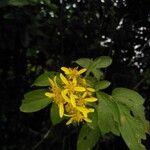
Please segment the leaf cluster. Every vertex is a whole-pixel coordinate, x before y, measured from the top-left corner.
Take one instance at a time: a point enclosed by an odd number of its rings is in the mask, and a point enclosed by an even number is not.
[[[144,150],[145,148],[143,144],[142,145],[142,140],[146,140],[146,133],[149,133],[149,122],[146,120],[144,110],[144,105],[143,107],[144,100],[141,95],[134,91],[129,89],[120,87],[113,90],[111,95],[101,91],[106,88],[110,85],[109,81],[103,79],[104,75],[102,69],[108,67],[112,62],[111,58],[107,56],[102,56],[94,60],[86,58],[82,58],[75,61],[78,65],[87,69],[87,72],[85,76],[87,80],[89,85],[96,89],[96,97],[98,98],[98,102],[91,106],[95,107],[95,112],[90,114],[91,120],[92,118],[92,123],[88,123],[83,125],[80,131],[77,143],[77,149],[79,150],[88,149],[92,149],[99,140],[103,138],[106,133],[111,133],[117,136],[122,136],[127,146],[132,150]],[[24,112],[34,112],[44,108],[52,102],[44,95],[45,89],[41,89],[43,90],[38,90],[32,91],[26,94],[22,103],[20,110]],[[52,78],[54,76],[58,74],[55,72],[46,72],[39,76],[35,81],[33,85],[43,88],[49,86],[48,77]],[[61,119],[59,118],[58,109],[55,104],[52,104],[50,111],[51,120],[54,126],[55,125],[61,122],[65,118]]]

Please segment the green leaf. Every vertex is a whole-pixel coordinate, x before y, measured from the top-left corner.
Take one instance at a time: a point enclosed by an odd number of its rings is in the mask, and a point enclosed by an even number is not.
[[[104,89],[105,89],[110,86],[111,83],[109,81],[103,80],[104,81],[100,81],[96,84],[95,89],[97,91]]]
[[[148,134],[150,134],[150,122],[147,120],[145,120],[145,132]]]
[[[141,95],[140,95],[136,92],[132,90],[124,88],[117,88],[113,90],[112,94],[113,98],[117,105],[119,109],[120,119],[120,124],[119,129],[123,138],[128,146],[131,150],[141,150],[145,149],[144,145],[141,144],[141,139],[145,139],[146,137],[145,132],[147,132],[145,116],[144,112],[144,108],[143,104],[144,100]]]
[[[77,143],[77,150],[91,150],[95,145],[98,141],[100,136],[100,133],[98,128],[94,129],[89,128],[87,125],[83,125],[83,126],[80,131]]]
[[[91,71],[96,79],[99,80],[101,80],[99,79],[103,76],[103,72],[101,70],[97,69],[92,69]]]
[[[95,76],[97,80],[101,80],[99,79],[103,76],[103,72],[99,69],[104,68],[108,67],[112,62],[112,59],[108,56],[102,56],[100,57],[95,59],[94,61],[90,59],[86,58],[82,58],[75,61],[76,63],[82,67],[87,68],[87,71],[86,76],[87,76],[92,72],[94,76],[94,78]]]
[[[145,149],[144,145],[141,144],[141,139],[146,139],[145,130],[145,128],[143,122],[137,118],[132,116],[130,113],[129,109],[127,108],[128,107],[122,104],[120,104],[118,105],[120,116],[120,123],[121,121],[120,130],[121,134],[128,147],[132,150],[143,150]]]
[[[97,92],[98,104],[97,110],[98,112],[98,123],[100,130],[103,136],[106,133],[112,132],[113,133],[116,135],[119,135],[119,112],[118,108],[116,104],[111,97],[111,96],[108,95],[102,92]]]
[[[133,112],[134,116],[138,117],[142,120],[144,121],[145,120],[144,107],[143,105],[144,101],[144,100],[141,95],[140,95],[136,92],[132,90],[124,88],[117,88],[113,90],[112,95],[117,103],[118,102],[119,102],[127,106],[129,109],[130,110]]]
[[[94,88],[97,81],[94,77],[90,76],[88,76],[84,79],[86,79],[88,85]]]
[[[23,101],[22,99],[22,103],[20,107],[20,111],[27,113],[34,112],[38,111],[44,108],[50,104],[51,102],[50,98],[46,97],[45,94],[46,90],[35,90],[30,92],[29,92],[26,94],[25,95]]]
[[[95,106],[95,111],[94,112],[89,114],[89,118],[93,121],[91,123],[87,123],[87,124],[90,128],[94,129],[98,128],[98,119],[97,108]]]
[[[121,98],[122,97],[128,99],[126,101],[122,101],[122,99],[120,99],[120,102],[124,102],[122,103],[129,105],[127,104],[131,102],[133,105],[140,105],[144,103],[144,100],[142,96],[136,92],[136,91],[125,88],[117,88],[113,90],[112,95],[116,97]]]
[[[51,120],[53,125],[55,125],[61,122],[64,118],[60,118],[59,114],[59,110],[57,105],[56,104],[52,104],[52,106],[50,110],[50,114]]]
[[[97,69],[101,68],[105,68],[111,65],[112,61],[112,59],[108,56],[102,56],[97,58],[96,58],[93,63],[92,66],[94,68],[99,68]]]
[[[46,72],[41,75],[37,78],[33,84],[35,86],[41,86],[39,87],[46,86],[50,86],[50,83],[48,79],[49,78],[53,79],[54,77],[55,76],[59,73],[52,71],[49,72]]]
[[[92,64],[93,60],[86,58],[82,58],[75,61],[75,63],[76,63],[81,66],[81,67],[86,68],[88,69],[91,64]]]

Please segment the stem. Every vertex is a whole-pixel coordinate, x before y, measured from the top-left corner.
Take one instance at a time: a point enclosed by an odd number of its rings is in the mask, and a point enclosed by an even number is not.
[[[141,79],[134,87],[133,90],[137,90],[140,85],[145,81],[145,78]]]
[[[38,148],[44,141],[44,140],[48,138],[51,133],[52,129],[51,127],[44,135],[42,139],[36,144],[33,146],[32,150],[34,150]]]

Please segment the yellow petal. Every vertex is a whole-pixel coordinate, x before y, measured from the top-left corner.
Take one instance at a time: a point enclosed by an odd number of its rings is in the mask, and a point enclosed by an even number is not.
[[[83,113],[81,114],[85,115],[83,116],[87,118],[88,113],[90,112],[94,112],[94,109],[90,108],[90,109],[83,107],[75,107],[81,112]]]
[[[73,118],[70,118],[66,123],[66,125],[68,125],[72,123],[73,122]]]
[[[84,100],[88,102],[93,102],[97,101],[97,98],[93,97],[89,98],[85,98]]]
[[[55,86],[55,85],[52,79],[48,78],[51,85],[51,86]]]
[[[85,79],[82,79],[83,84],[86,85],[87,84]]]
[[[87,88],[87,90],[91,92],[95,92],[95,89],[91,88]]]
[[[70,70],[69,69],[65,67],[61,67],[61,70],[65,72],[64,73],[67,75],[70,74]]]
[[[50,98],[52,98],[56,95],[55,94],[47,92],[46,91],[45,96],[46,96]]]
[[[75,114],[70,115],[66,114],[64,114],[64,116],[69,117],[73,117],[74,115]]]
[[[74,98],[76,99],[80,98],[76,95],[74,95]]]
[[[87,92],[84,92],[82,96],[82,98],[85,98],[87,96]]]
[[[92,120],[88,118],[84,118],[85,121],[91,123],[92,121]]]
[[[59,108],[59,112],[60,118],[62,118],[64,114],[64,108],[62,103],[61,102],[58,106]]]
[[[89,109],[82,107],[75,107],[80,111],[80,113],[81,111],[85,118],[86,116],[87,118],[88,110]]]
[[[56,75],[54,78],[54,82],[57,87],[57,85],[56,77],[57,77]]]
[[[63,83],[67,85],[68,83],[67,79],[66,78],[63,74],[60,74],[60,77]]]
[[[77,107],[76,106],[75,98],[73,94],[70,95],[71,101],[71,103],[73,107]]]
[[[84,69],[79,70],[78,74],[80,75],[81,74],[85,72],[86,71],[88,70],[84,68]]]
[[[83,87],[75,87],[74,90],[80,92],[84,92],[85,90],[85,88]]]
[[[77,81],[75,77],[72,82],[75,87],[77,85]]]
[[[88,109],[88,112],[94,112],[94,109],[90,108],[92,109]]]
[[[67,95],[68,91],[67,89],[62,91],[61,90],[61,94],[63,98],[64,98],[66,102],[70,102],[70,100]]]

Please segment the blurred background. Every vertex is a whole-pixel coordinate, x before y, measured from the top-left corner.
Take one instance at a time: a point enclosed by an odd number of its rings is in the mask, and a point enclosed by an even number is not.
[[[112,65],[105,71],[105,78],[112,83],[106,92],[111,93],[111,90],[116,87],[126,87],[138,91],[145,99],[145,110],[146,118],[150,121],[150,5],[149,0],[50,0],[0,0],[0,150],[28,150],[32,149],[43,150],[75,150],[79,129],[72,127],[66,127],[63,123],[53,127],[51,135],[47,139],[41,140],[45,134],[51,127],[51,123],[49,115],[49,107],[36,113],[26,114],[19,111],[19,107],[24,94],[32,89],[31,85],[38,75],[42,74],[46,70],[51,70],[59,71],[60,66],[72,66],[74,60],[85,57],[94,58],[104,55],[112,57],[113,61]],[[94,149],[109,150],[128,150],[121,137],[110,135],[99,141]],[[150,136],[147,135],[147,140],[142,142],[146,145],[148,150],[150,149]]]

